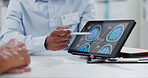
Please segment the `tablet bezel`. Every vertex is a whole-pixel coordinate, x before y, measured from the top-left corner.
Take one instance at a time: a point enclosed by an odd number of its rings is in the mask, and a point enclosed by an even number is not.
[[[133,20],[104,20],[100,21],[88,21],[84,27],[83,27],[82,31],[86,25],[87,26],[89,25],[87,24],[93,23],[100,22],[98,23],[102,22],[105,23],[103,22],[108,22],[115,23],[113,22],[117,23],[115,22],[120,23],[121,22],[122,23],[127,22],[128,24],[124,32],[123,33],[123,34],[119,40],[118,41],[118,42],[112,51],[112,54],[110,55],[101,54],[89,52],[85,52],[75,51],[71,49],[75,43],[75,42],[79,40],[79,38],[82,38],[78,36],[77,36],[73,43],[71,45],[69,49],[68,50],[69,53],[76,55],[80,55],[87,56],[94,55],[99,57],[112,58],[113,58],[119,55],[120,51],[124,45],[129,36],[133,29],[136,24],[137,23]]]

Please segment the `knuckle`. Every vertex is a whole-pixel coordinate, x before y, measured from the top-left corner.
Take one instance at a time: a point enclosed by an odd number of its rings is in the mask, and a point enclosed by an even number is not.
[[[50,37],[49,39],[53,41],[55,40],[55,37]]]
[[[26,48],[26,47],[24,43],[22,43],[22,47]]]
[[[55,31],[51,32],[51,35],[55,35],[57,31],[56,29]]]
[[[69,38],[70,39],[73,37],[70,35]]]
[[[60,29],[62,27],[58,27],[55,29]]]
[[[68,29],[70,28],[66,26],[62,28]]]
[[[71,36],[69,35],[68,34],[67,39],[71,39]]]
[[[64,47],[64,48],[68,48],[68,45],[67,45],[65,46]]]
[[[68,40],[68,45],[70,42],[70,40]]]
[[[28,51],[25,47],[23,51],[24,52],[28,54]]]
[[[69,40],[65,42],[67,45],[71,42]]]

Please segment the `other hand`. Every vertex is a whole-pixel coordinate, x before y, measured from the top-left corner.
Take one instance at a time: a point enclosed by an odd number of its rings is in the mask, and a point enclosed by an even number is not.
[[[0,70],[1,69],[0,73],[2,73],[6,72],[11,69],[14,68],[25,66],[29,65],[30,63],[30,54],[29,56],[28,51],[23,43],[20,42],[15,39],[13,39],[11,40],[2,46],[1,45],[0,52],[0,62],[1,60],[0,68],[1,66]]]

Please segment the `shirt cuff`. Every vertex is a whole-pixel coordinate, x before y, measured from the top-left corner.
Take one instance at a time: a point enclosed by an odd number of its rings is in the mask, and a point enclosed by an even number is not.
[[[33,45],[32,50],[36,52],[45,51],[47,51],[44,45],[45,43],[45,39],[46,41],[47,36],[43,36],[41,37],[35,37],[33,40]]]

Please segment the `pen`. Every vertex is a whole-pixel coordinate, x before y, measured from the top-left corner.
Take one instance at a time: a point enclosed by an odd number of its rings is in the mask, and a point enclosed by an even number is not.
[[[92,33],[89,32],[74,32],[70,33],[70,35],[88,35]],[[69,30],[71,29],[62,29],[65,31]]]
[[[69,34],[72,35],[88,35],[92,33],[87,32],[73,32]]]

